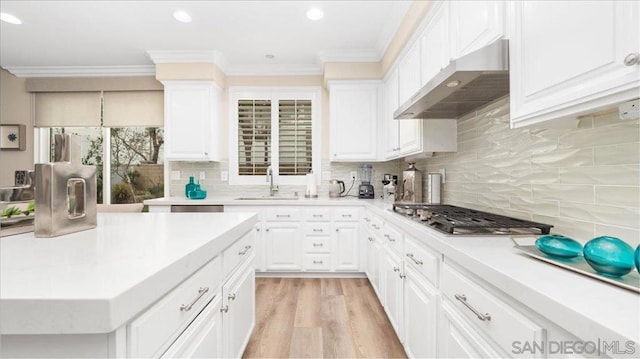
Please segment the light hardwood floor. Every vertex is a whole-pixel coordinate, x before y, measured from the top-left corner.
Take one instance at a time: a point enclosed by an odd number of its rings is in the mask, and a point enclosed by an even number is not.
[[[256,278],[256,325],[244,354],[243,358],[406,358],[406,354],[368,280],[364,278],[354,279],[267,278],[266,278]]]

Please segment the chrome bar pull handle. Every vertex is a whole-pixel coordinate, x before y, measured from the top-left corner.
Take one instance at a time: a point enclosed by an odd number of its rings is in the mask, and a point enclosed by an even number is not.
[[[465,295],[463,294],[455,294],[455,299],[459,301],[475,314],[479,320],[484,321],[490,321],[491,317],[489,313],[487,313],[483,314],[469,304]]]
[[[228,299],[230,300],[234,300],[236,299],[236,295],[235,293],[231,293],[228,295]]]
[[[226,305],[220,308],[221,313],[222,312],[226,312],[224,313],[228,312],[229,308],[229,307],[230,306]]]
[[[423,265],[423,261],[421,260],[416,260],[414,257],[413,253],[407,253],[406,256],[412,260],[413,260],[414,263],[418,265]]]
[[[252,246],[248,245],[243,248],[245,249],[241,251],[237,254],[240,255],[244,255],[252,248],[250,247]]]
[[[192,309],[193,305],[206,293],[209,291],[209,287],[200,287],[199,291],[198,289],[198,294],[199,294],[190,304],[186,305],[187,304],[182,304],[179,309],[186,312]],[[214,297],[215,299],[215,294]]]

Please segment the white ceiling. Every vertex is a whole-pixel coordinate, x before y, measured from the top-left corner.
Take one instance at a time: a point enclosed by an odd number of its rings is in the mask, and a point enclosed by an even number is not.
[[[23,1],[1,0],[0,11],[14,15],[22,20],[22,26],[0,22],[0,66],[9,69],[89,69],[120,67],[151,69],[153,64],[146,51],[215,52],[218,62],[227,73],[286,72],[287,67],[293,73],[320,73],[323,61],[379,61],[407,11],[412,1],[137,1]],[[314,5],[324,10],[324,19],[314,22],[306,18],[306,11]],[[180,8],[191,14],[193,21],[187,24],[176,21],[171,14]],[[276,57],[270,60],[264,57],[271,53]]]

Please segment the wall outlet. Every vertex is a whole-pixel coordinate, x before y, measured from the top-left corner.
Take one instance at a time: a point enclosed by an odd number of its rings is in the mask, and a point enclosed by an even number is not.
[[[441,168],[440,170],[439,168],[439,172],[441,175],[441,179],[442,183],[445,183],[446,182],[446,178],[445,173],[446,175],[445,168]]]
[[[357,180],[357,171],[351,171],[350,174],[350,179],[355,180]]]
[[[618,108],[619,108],[619,116],[621,120],[633,120],[640,119],[640,99],[636,99],[623,103],[621,103]]]
[[[221,171],[221,176],[220,180],[223,181],[228,181],[228,171]]]
[[[173,170],[175,171],[171,171],[171,180],[175,180],[177,181],[181,179],[181,172],[177,170]]]
[[[200,171],[199,174],[199,180],[205,180],[206,178],[205,173],[204,171]]]

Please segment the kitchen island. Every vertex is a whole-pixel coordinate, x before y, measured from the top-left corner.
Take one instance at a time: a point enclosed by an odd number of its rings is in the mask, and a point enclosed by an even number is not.
[[[222,306],[220,290],[239,288],[250,294],[250,299],[235,301],[247,305],[244,332],[247,340],[254,322],[253,293],[253,230],[258,217],[252,213],[192,213],[176,214],[146,213],[128,214],[107,213],[98,214],[98,228],[53,238],[37,238],[31,233],[2,238],[0,242],[0,357],[133,357],[159,355],[173,347],[187,326],[197,324],[196,315],[210,306]],[[221,342],[224,336],[216,335]]]

